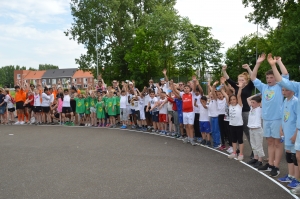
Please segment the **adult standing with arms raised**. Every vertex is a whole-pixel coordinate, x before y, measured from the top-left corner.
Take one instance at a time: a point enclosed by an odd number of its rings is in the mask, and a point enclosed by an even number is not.
[[[249,72],[244,72],[238,75],[238,82],[236,82],[231,79],[230,78],[226,71],[227,67],[226,65],[222,67],[222,69],[223,77],[227,79],[225,80],[235,89],[235,93],[238,93],[239,87],[238,88],[237,84],[245,84],[245,86],[243,90],[242,91],[241,96],[243,107],[242,107],[243,127],[243,131],[245,134],[250,145],[250,139],[249,128],[247,127],[248,123],[248,119],[250,108],[247,102],[247,98],[253,95],[252,94],[252,93],[255,87],[250,78],[252,71],[249,66],[248,64],[243,64],[245,65],[241,66]],[[253,151],[251,154],[251,159],[253,156]],[[258,63],[261,60],[257,60]]]

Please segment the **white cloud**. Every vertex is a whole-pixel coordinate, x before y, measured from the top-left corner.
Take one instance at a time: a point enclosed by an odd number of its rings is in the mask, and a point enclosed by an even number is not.
[[[190,19],[193,24],[197,24],[203,26],[212,27],[212,34],[224,44],[224,51],[236,43],[245,35],[256,32],[257,26],[254,24],[249,23],[245,16],[249,14],[252,10],[252,8],[245,8],[240,0],[200,0],[177,0],[176,8],[181,16],[186,16]],[[276,20],[274,21],[270,24],[275,25],[276,24]],[[260,28],[258,32],[263,32]]]

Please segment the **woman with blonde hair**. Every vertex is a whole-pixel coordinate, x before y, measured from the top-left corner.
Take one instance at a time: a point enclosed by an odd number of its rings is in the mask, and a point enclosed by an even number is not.
[[[222,67],[222,69],[223,77],[227,79],[226,80],[234,89],[236,94],[237,92],[238,94],[239,86],[238,88],[237,84],[244,84],[245,86],[242,91],[241,93],[241,97],[243,106],[242,108],[243,126],[243,130],[246,136],[249,143],[250,145],[250,139],[249,128],[247,127],[248,123],[248,119],[250,108],[247,102],[247,98],[251,96],[254,89],[254,86],[250,78],[252,71],[249,66],[248,64],[243,64],[245,65],[241,66],[249,72],[244,72],[239,75],[238,76],[238,82],[236,82],[231,79],[230,78],[226,71],[227,67],[226,65]],[[252,151],[251,158],[253,157],[253,153]]]

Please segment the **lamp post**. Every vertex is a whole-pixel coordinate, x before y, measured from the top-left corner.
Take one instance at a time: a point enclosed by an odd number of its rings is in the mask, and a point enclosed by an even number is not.
[[[98,45],[97,33],[98,25],[96,25],[96,45],[95,50],[96,48],[97,63],[96,62],[97,70],[97,78],[99,74],[98,63],[98,49],[97,45]]]

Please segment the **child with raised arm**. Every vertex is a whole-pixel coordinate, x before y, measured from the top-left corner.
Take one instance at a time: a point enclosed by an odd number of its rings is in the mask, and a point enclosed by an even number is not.
[[[237,95],[238,96],[233,95],[229,96],[224,92],[226,100],[229,105],[229,109],[230,121],[229,120],[230,129],[232,137],[232,141],[233,151],[228,157],[230,159],[236,158],[240,161],[242,161],[244,157],[243,152],[244,147],[243,140],[243,125],[242,110],[243,104],[241,98],[241,94],[242,90],[245,86],[246,85],[241,83],[238,85],[239,89]],[[237,152],[236,154],[237,145],[237,141],[239,144],[239,148],[240,152],[237,158]]]
[[[259,95],[254,95],[246,99],[250,108],[250,110],[248,120],[248,124],[250,136],[251,146],[254,154],[254,158],[252,160],[248,161],[248,164],[253,165],[253,167],[257,168],[262,165],[262,158],[265,156],[263,148],[263,130],[261,126],[261,96]]]
[[[266,71],[266,78],[267,84],[262,83],[256,76],[259,68],[261,64],[265,59],[266,55],[262,54],[258,59],[256,64],[251,75],[251,80],[253,81],[254,85],[262,94],[262,109],[263,127],[264,135],[267,139],[268,145],[268,156],[269,160],[267,164],[258,168],[258,170],[267,171],[271,171],[269,176],[276,177],[279,175],[279,164],[281,159],[282,153],[282,143],[280,143],[280,130],[282,114],[283,95],[282,94],[280,85],[276,84],[275,78],[272,70]],[[283,76],[284,77],[288,78],[288,73],[286,69],[283,64],[279,65]],[[268,60],[270,64],[269,57],[273,55],[269,55]],[[276,65],[276,59],[275,62]]]
[[[211,120],[211,135],[213,139],[213,147],[217,149],[221,146],[220,143],[220,131],[218,121],[218,111],[217,96],[214,94],[212,93],[215,93],[215,88],[218,83],[218,81],[216,81],[210,89],[211,90],[210,97],[210,101],[208,105],[208,113]]]
[[[289,81],[288,79],[282,77],[277,69],[276,64],[277,63],[280,67],[284,67],[280,57],[277,57],[273,58],[271,54],[268,57],[268,61],[272,68],[276,82],[281,86],[288,90],[292,91],[298,95],[298,98],[300,97],[300,83],[298,82]],[[298,100],[297,103],[296,112],[297,116],[296,121],[296,131],[297,133],[294,148],[296,151],[296,153],[297,165],[300,161],[300,135],[299,131],[300,127],[300,101]],[[300,186],[298,186],[290,191],[294,194],[300,195]],[[298,172],[300,172],[299,166],[298,168]],[[287,119],[290,120],[290,118]],[[287,139],[286,137],[285,140]]]

